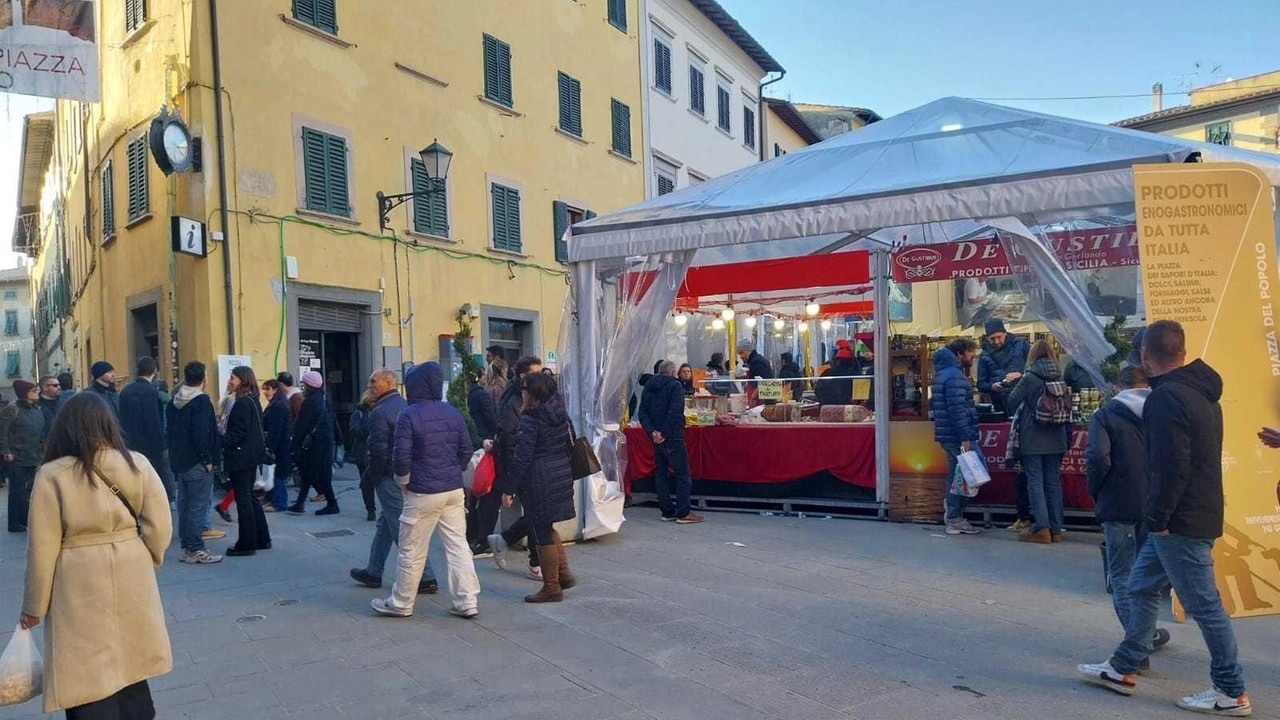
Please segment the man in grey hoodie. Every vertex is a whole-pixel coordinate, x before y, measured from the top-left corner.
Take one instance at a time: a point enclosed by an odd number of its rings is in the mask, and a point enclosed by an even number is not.
[[[205,392],[206,370],[204,364],[193,360],[184,367],[184,383],[175,394],[166,411],[170,464],[179,488],[178,499],[179,534],[182,551],[181,561],[190,564],[213,564],[221,561],[223,557],[206,552],[203,536],[213,484],[213,469],[219,458],[219,436],[212,402]]]

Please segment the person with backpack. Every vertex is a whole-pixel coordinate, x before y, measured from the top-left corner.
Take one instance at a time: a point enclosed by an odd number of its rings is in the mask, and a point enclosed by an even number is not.
[[[1034,521],[1031,527],[1019,534],[1018,541],[1043,544],[1061,542],[1063,521],[1063,495],[1061,481],[1061,463],[1069,447],[1070,431],[1070,393],[1064,382],[1056,354],[1047,340],[1040,340],[1030,350],[1026,371],[1008,396],[1007,411],[1013,413],[1019,439],[1018,456],[1027,478],[1030,503]]]

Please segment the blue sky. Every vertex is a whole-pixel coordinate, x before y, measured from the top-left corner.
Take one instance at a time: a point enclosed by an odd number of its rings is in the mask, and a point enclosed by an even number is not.
[[[1008,105],[1106,123],[1150,111],[1151,84],[1163,81],[1166,106],[1186,103],[1186,95],[1170,95],[1184,85],[1199,86],[1280,69],[1280,3],[1276,0],[1239,0],[1221,5],[1190,0],[1074,0],[1049,2],[1034,0],[718,0],[788,71],[785,80],[770,87],[769,95],[801,101],[868,107],[887,117],[946,95],[980,98],[1088,96],[1138,94],[1145,96],[1125,99],[1050,101],[1001,101]]]

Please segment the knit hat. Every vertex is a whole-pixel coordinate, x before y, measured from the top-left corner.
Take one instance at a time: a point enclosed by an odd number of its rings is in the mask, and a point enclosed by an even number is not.
[[[113,366],[108,362],[103,359],[92,364],[90,371],[91,378],[96,379],[114,370]]]
[[[12,386],[16,397],[19,401],[25,402],[27,396],[30,391],[36,389],[36,385],[29,381],[20,379],[14,381]]]
[[[313,371],[308,371],[302,375],[301,382],[306,386],[315,389],[321,388],[323,384],[323,377],[319,372]]]
[[[986,336],[999,332],[1007,332],[1003,321],[999,319],[991,319],[986,322],[984,327]]]
[[[839,360],[842,359],[847,359],[851,360],[855,358],[853,354],[848,348],[842,348],[835,354],[835,359]]]
[[[835,344],[837,348],[846,349],[850,349],[850,341],[846,339],[838,339]]]

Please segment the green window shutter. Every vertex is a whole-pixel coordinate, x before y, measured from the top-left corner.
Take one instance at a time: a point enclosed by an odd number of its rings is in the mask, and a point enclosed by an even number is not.
[[[5,335],[18,335],[18,314],[17,310],[5,310],[5,324],[4,331]]]
[[[20,377],[21,373],[21,356],[20,351],[14,350],[10,350],[6,352],[6,373],[7,377],[12,378]]]
[[[336,0],[313,0],[315,8],[315,15],[316,17],[315,26],[320,29],[336,35],[338,28],[336,20]]]
[[[655,84],[658,89],[666,93],[670,94],[672,90],[671,65],[671,47],[655,37],[654,44],[654,62]]]
[[[425,166],[420,159],[414,158],[411,163],[412,189],[414,193],[431,193],[427,195],[413,198],[413,219],[415,232],[441,237],[448,237],[447,200],[445,181],[428,177]]]
[[[341,137],[303,127],[302,133],[304,177],[305,188],[304,206],[308,210],[347,217],[351,214],[348,188],[346,140]]]
[[[580,82],[560,71],[558,75],[559,107],[559,126],[561,130],[579,137],[582,137],[581,101],[581,89]]]
[[[295,20],[309,25],[316,26],[316,0],[292,0],[292,13]]]
[[[494,249],[518,253],[522,251],[522,245],[520,225],[520,196],[518,190],[500,185],[494,184],[491,188],[493,207],[493,219]]]
[[[513,90],[511,72],[511,57],[509,45],[485,33],[484,38],[484,63],[485,97],[490,100],[509,107],[513,107]]]
[[[700,115],[705,115],[705,79],[703,71],[699,68],[692,65],[689,67],[690,87],[690,106],[693,111]]]
[[[608,0],[608,18],[610,23],[616,28],[624,33],[627,33],[627,0]]]
[[[553,201],[554,248],[555,252],[555,260],[559,262],[568,262],[568,246],[563,237],[569,226],[569,216],[567,203],[559,201]]]
[[[727,132],[731,132],[731,123],[730,94],[726,88],[718,86],[717,89],[718,113],[718,126],[723,130]]]
[[[101,175],[103,215],[102,239],[109,238],[115,234],[113,177],[112,163],[108,161],[104,164]]]
[[[744,144],[753,149],[756,147],[755,134],[756,136],[755,117],[755,110],[749,106],[744,105],[743,110],[743,118]]]
[[[351,209],[348,188],[346,139],[329,134],[326,138],[326,171],[328,175],[329,207],[332,214],[343,216],[351,216]]]
[[[146,11],[146,0],[125,0],[125,17],[126,31],[131,32],[138,29],[145,23],[147,18]]]
[[[631,157],[631,124],[629,107],[615,99],[611,99],[612,132],[612,147],[613,151],[626,157]]]
[[[782,153],[779,143],[774,143],[773,154],[775,158],[780,156]]]
[[[128,195],[128,220],[132,222],[146,215],[149,211],[149,189],[148,178],[147,145],[145,136],[139,136],[129,141],[126,148]]]
[[[657,175],[658,195],[660,196],[674,192],[675,188],[675,180],[664,174]]]

